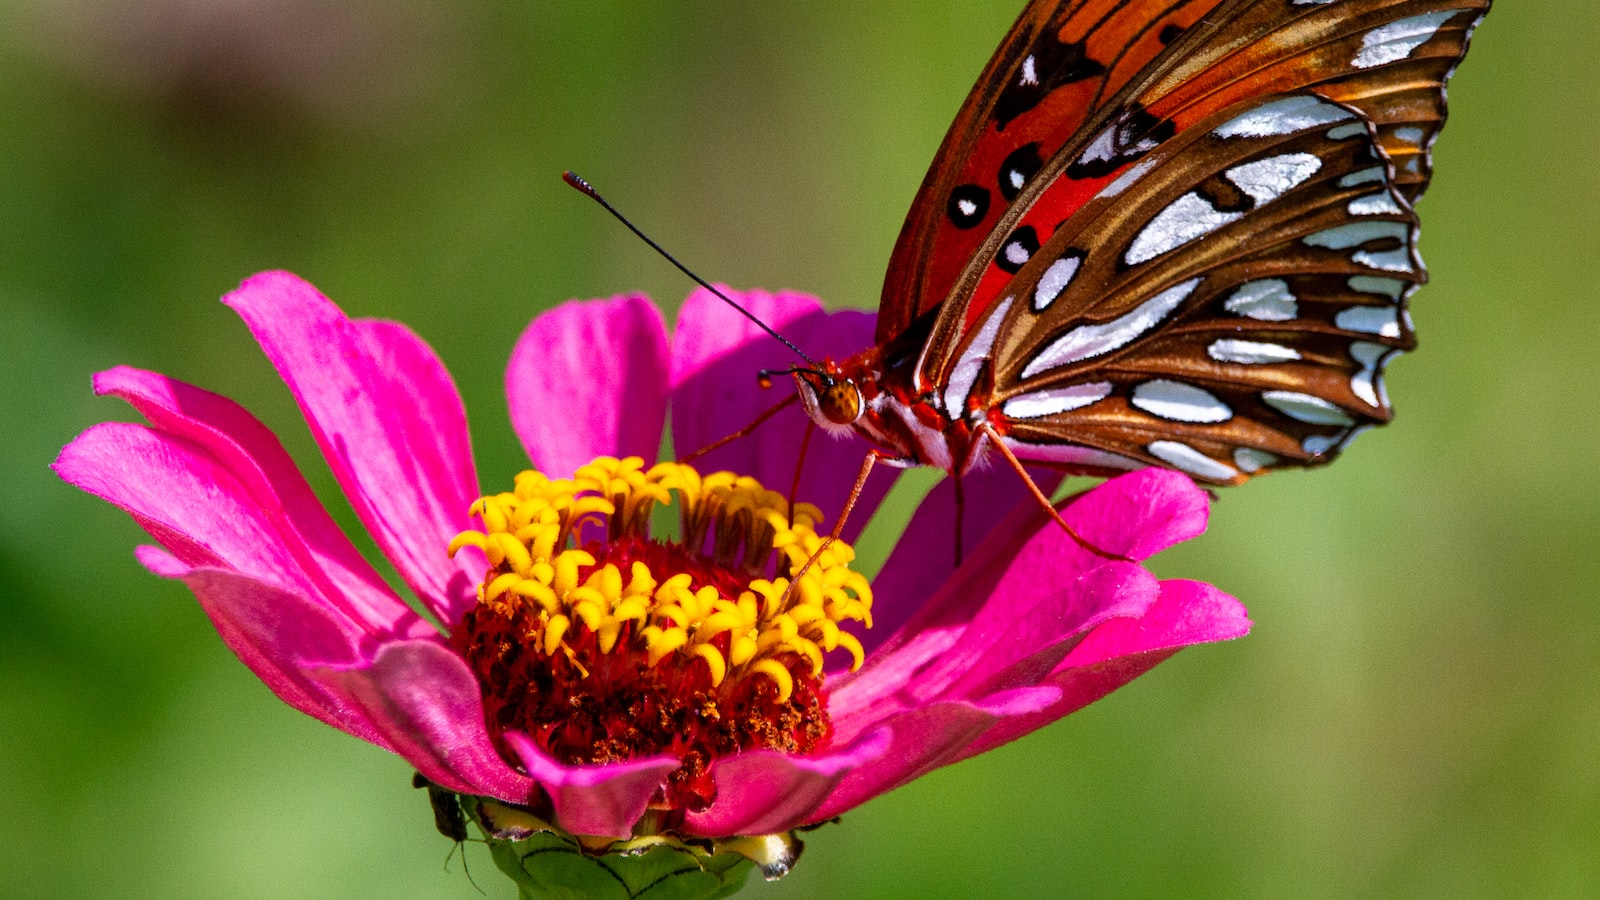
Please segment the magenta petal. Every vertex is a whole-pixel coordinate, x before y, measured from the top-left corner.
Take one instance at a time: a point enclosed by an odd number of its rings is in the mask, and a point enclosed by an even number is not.
[[[907,637],[875,655],[861,671],[837,678],[829,705],[840,740],[877,725],[886,711],[906,704],[971,699],[1038,683],[1092,630],[1110,620],[1141,617],[1157,600],[1160,590],[1155,578],[1135,563],[1111,563],[1082,574],[1060,586],[1030,582],[1027,567],[1005,571],[989,595],[989,602],[964,621],[914,622]],[[960,594],[983,591],[981,580],[994,575],[964,570],[933,602],[939,605],[950,591]],[[1038,539],[1055,540],[1049,528]]]
[[[164,576],[180,578],[188,585],[225,643],[270,690],[290,706],[339,729],[385,748],[389,746],[361,709],[345,703],[342,698],[306,676],[306,667],[352,664],[362,657],[361,635],[354,634],[311,599],[237,573],[216,569],[190,568],[157,548],[143,547],[138,555],[152,570]]]
[[[872,582],[874,627],[859,635],[869,655],[892,634],[955,572],[954,531],[958,520],[953,479],[945,477],[924,497],[887,561]],[[970,559],[975,550],[1012,510],[1024,503],[1037,503],[1019,477],[1007,466],[1003,465],[963,475],[963,492],[968,501],[960,517],[964,550]],[[1038,487],[1048,496],[1062,480],[1059,473],[1034,468],[1030,473]]]
[[[478,683],[463,659],[439,641],[405,641],[384,645],[367,666],[345,669],[322,669],[309,674],[362,709],[393,750],[434,783],[458,793],[492,797],[517,804],[528,802],[535,782],[510,768],[494,749],[485,727]]]
[[[474,551],[451,558],[444,552],[453,535],[472,526],[467,511],[478,495],[464,410],[454,385],[439,359],[417,336],[396,323],[351,319],[303,280],[282,271],[256,274],[223,300],[240,314],[295,397],[334,474],[362,520],[406,582],[442,621],[454,622],[472,603],[485,563]]]
[[[878,764],[892,746],[887,729],[869,734],[846,749],[814,758],[793,756],[770,750],[753,751],[717,760],[711,769],[717,785],[717,799],[708,810],[687,813],[685,823],[687,833],[706,836],[759,835],[782,832],[823,817],[815,813],[849,772]]]
[[[780,369],[802,362],[793,353],[703,289],[690,295],[681,308],[672,346],[672,432],[676,454],[684,456],[746,426],[765,411],[792,395],[796,388],[788,379],[775,379],[773,389],[761,390],[756,384],[759,369]],[[872,345],[873,316],[855,310],[825,314],[817,298],[797,293],[723,291],[817,360],[846,357]],[[795,477],[796,449],[804,439],[809,421],[797,402],[792,404],[753,433],[694,461],[702,472],[724,469],[755,477],[769,488],[787,493]],[[809,442],[798,497],[832,516],[841,510],[870,446],[855,435],[840,439],[818,432]],[[855,540],[899,473],[881,465],[869,480],[843,534],[846,540]]]
[[[1152,574],[1134,563],[1107,563],[1054,590],[1041,589],[1031,603],[990,606],[963,634],[961,652],[946,653],[936,664],[919,674],[919,680],[934,685],[948,678],[949,687],[940,692],[941,697],[974,699],[1006,690],[1038,684],[1093,631],[1106,624],[1139,620],[1157,601],[1162,589]]]
[[[1108,622],[1093,632],[1064,660],[1063,667],[1088,666],[1097,662],[1142,653],[1238,638],[1248,633],[1251,624],[1246,609],[1236,599],[1207,583],[1187,580],[1161,581],[1159,599],[1149,612],[1137,619]]]
[[[1171,470],[1152,467],[1117,476],[1069,501],[1062,514],[1079,534],[1104,550],[1134,559],[1145,559],[1161,550],[1204,533],[1209,515],[1209,496],[1186,475]]]
[[[963,754],[963,758],[992,749],[1067,715],[1113,692],[1188,645],[1237,638],[1247,633],[1250,625],[1245,609],[1238,601],[1208,584],[1188,581],[1167,581],[1161,583],[1161,594],[1155,605],[1141,618],[1112,620],[1100,626],[1075,648],[1043,683],[1061,690],[1061,699],[1045,710],[1004,720]]]
[[[651,799],[667,778],[682,763],[674,757],[656,757],[600,766],[567,766],[546,755],[526,734],[510,731],[504,737],[521,759],[525,770],[548,793],[555,811],[556,823],[569,833],[592,836],[626,837],[631,835],[634,824],[644,815]]]
[[[243,496],[239,503],[253,503],[272,527],[256,535],[257,544],[268,544],[268,535],[276,534],[286,552],[294,556],[311,581],[322,584],[321,598],[379,632],[425,625],[387,586],[334,523],[276,437],[252,415],[231,400],[159,374],[121,366],[99,374],[94,381],[96,393],[124,398],[148,419],[156,429],[194,443],[235,479]]]
[[[1204,531],[1209,509],[1208,497],[1184,475],[1161,469],[1145,469],[1118,476],[1066,501],[1061,515],[1081,535],[1106,552],[1141,559]],[[930,492],[874,584],[874,628],[862,636],[863,646],[872,654],[901,628],[911,614],[925,608],[928,596],[951,576],[950,558],[937,545],[949,539],[955,517],[952,485],[947,479]],[[1058,529],[1028,498],[1026,489],[1008,468],[969,474],[968,497],[998,498],[968,507],[967,546],[972,548],[974,532],[985,536],[975,551],[970,549],[967,565],[986,565],[985,560],[1004,559],[1036,528]],[[1073,542],[1054,546],[1048,566],[1035,566],[1042,583],[1060,583],[1107,561]],[[1041,487],[1055,484],[1048,472],[1033,472]]]
[[[142,527],[190,567],[230,569],[301,595],[323,597],[327,582],[302,566],[302,557],[289,550],[273,522],[229,470],[193,442],[130,423],[112,422],[92,426],[63,449],[53,467],[62,479],[127,511]],[[365,618],[348,616],[351,631],[372,628]],[[346,615],[343,608],[329,604],[329,611]],[[402,618],[395,627],[408,627]]]
[[[536,468],[552,477],[570,477],[578,467],[599,456],[641,456],[648,464],[658,456],[667,403],[668,373],[666,330],[658,309],[643,295],[628,295],[606,300],[566,303],[534,319],[517,342],[506,372],[506,388],[513,425]]]
[[[886,719],[870,734],[890,734],[890,746],[874,763],[858,767],[846,774],[829,797],[812,815],[810,821],[819,821],[841,813],[959,758],[968,746],[996,722],[996,714],[975,704],[957,701],[936,703],[908,709]]]

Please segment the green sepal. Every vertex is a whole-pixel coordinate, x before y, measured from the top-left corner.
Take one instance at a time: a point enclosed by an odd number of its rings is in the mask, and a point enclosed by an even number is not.
[[[464,805],[483,832],[497,866],[518,885],[519,896],[525,900],[712,900],[731,896],[742,889],[751,871],[758,868],[767,880],[779,879],[791,869],[804,845],[792,834],[740,837],[715,840],[686,840],[660,834],[624,840],[573,836],[528,811],[484,798],[465,798]]]
[[[521,841],[488,840],[496,865],[518,885],[519,896],[525,900],[710,900],[732,896],[742,888],[754,864],[743,856],[729,852],[707,857],[688,848],[662,843],[640,852],[593,855],[585,852],[574,840],[544,831]]]

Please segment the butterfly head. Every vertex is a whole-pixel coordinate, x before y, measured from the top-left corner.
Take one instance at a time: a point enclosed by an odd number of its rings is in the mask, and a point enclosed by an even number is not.
[[[819,369],[795,369],[792,373],[796,381],[802,403],[809,417],[825,430],[836,431],[848,429],[860,419],[865,407],[862,393],[856,381],[833,370],[832,365]]]

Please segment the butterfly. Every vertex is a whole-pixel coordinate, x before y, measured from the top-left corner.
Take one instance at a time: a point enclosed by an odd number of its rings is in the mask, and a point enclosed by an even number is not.
[[[1430,149],[1446,117],[1445,88],[1490,0],[1033,0],[1006,36],[953,122],[910,209],[887,269],[873,346],[846,359],[790,369],[806,412],[823,428],[858,432],[875,446],[860,480],[874,463],[935,466],[958,477],[995,449],[1021,473],[1026,462],[1094,476],[1148,466],[1175,468],[1205,484],[1232,485],[1276,468],[1326,464],[1363,430],[1392,419],[1383,368],[1416,343],[1406,301],[1427,276],[1417,251],[1417,202],[1431,175]]]

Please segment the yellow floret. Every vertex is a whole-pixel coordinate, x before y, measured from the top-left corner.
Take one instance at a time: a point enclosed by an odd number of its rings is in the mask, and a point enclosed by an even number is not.
[[[469,546],[482,551],[492,567],[479,591],[480,603],[528,605],[541,625],[536,644],[547,654],[572,653],[574,639],[591,632],[601,653],[617,652],[624,638],[654,666],[672,657],[706,662],[714,685],[728,678],[760,675],[771,679],[784,701],[795,689],[789,666],[799,663],[820,674],[825,653],[842,648],[851,654],[853,669],[863,663],[860,640],[839,626],[844,621],[870,622],[872,595],[866,579],[848,567],[855,554],[849,544],[827,540],[815,530],[823,517],[816,507],[801,502],[791,510],[785,497],[753,479],[722,471],[703,475],[684,463],[660,463],[646,469],[641,459],[601,457],[580,468],[572,479],[553,479],[532,470],[518,474],[513,491],[484,496],[471,506],[483,529],[462,531],[448,545],[452,555]],[[612,542],[624,536],[649,539],[649,515],[656,504],[670,504],[677,497],[684,546],[698,555],[710,540],[711,563],[748,578],[748,588],[726,598],[714,584],[696,584],[691,574],[656,572],[637,559],[624,570],[576,546],[581,533],[593,541],[598,526]]]

